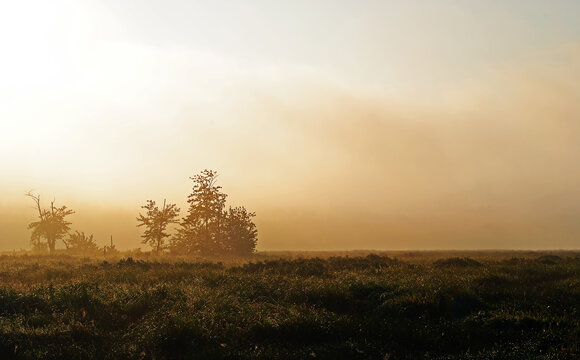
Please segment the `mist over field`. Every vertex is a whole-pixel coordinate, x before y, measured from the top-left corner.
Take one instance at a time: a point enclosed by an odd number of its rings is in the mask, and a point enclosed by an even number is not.
[[[552,7],[539,2],[517,13],[518,4],[481,6],[474,3],[462,7],[398,4],[389,9],[377,1],[364,10],[347,1],[329,18],[302,16],[303,2],[289,13],[302,19],[305,27],[298,30],[279,7],[259,2],[247,8],[235,2],[230,9],[150,2],[149,7],[93,1],[82,5],[61,0],[50,6],[38,3],[22,23],[3,13],[2,29],[20,34],[18,39],[2,36],[5,57],[0,61],[0,120],[3,128],[0,134],[0,250],[28,248],[30,235],[26,226],[36,215],[24,193],[32,189],[46,201],[53,199],[75,210],[72,228],[92,233],[102,246],[112,234],[120,249],[141,247],[135,217],[147,199],[173,201],[183,208],[192,183],[187,178],[207,167],[219,171],[218,183],[227,191],[229,204],[242,203],[257,214],[260,250],[301,249],[468,249],[491,248],[538,249],[574,249],[580,247],[580,169],[576,163],[580,155],[580,88],[576,76],[580,71],[579,27],[567,19],[577,6],[566,1]],[[12,14],[26,14],[25,5],[11,6]],[[317,16],[326,12],[320,3],[309,10]],[[214,17],[213,24],[196,17],[202,14]],[[396,29],[407,33],[404,39],[396,36]],[[392,30],[381,29],[389,18]],[[177,13],[195,15],[195,22]],[[148,20],[160,30],[152,32]],[[262,29],[270,27],[275,36]]]
[[[256,220],[260,230],[260,249],[374,249],[576,248],[578,244],[580,207],[579,172],[576,163],[580,155],[579,134],[580,107],[578,85],[564,75],[580,71],[576,58],[564,70],[542,69],[493,80],[504,84],[500,91],[467,89],[475,95],[447,106],[415,106],[358,95],[335,89],[309,87],[285,89],[283,94],[256,94],[255,100],[240,100],[228,128],[218,122],[197,123],[171,119],[123,130],[111,123],[93,139],[87,136],[77,148],[67,136],[54,138],[57,158],[44,156],[40,149],[16,149],[17,153],[28,153],[25,163],[38,164],[42,170],[25,169],[23,163],[11,165],[16,178],[2,178],[6,195],[2,202],[0,235],[4,250],[28,246],[25,226],[35,215],[23,193],[31,188],[76,210],[73,220],[74,226],[95,234],[102,243],[112,234],[121,248],[138,248],[135,216],[146,199],[168,199],[183,206],[192,182],[187,178],[202,167],[212,165],[221,171],[219,182],[230,194],[231,203],[242,202],[258,213]],[[114,142],[119,137],[118,152],[100,146]],[[93,155],[95,162],[78,154]],[[4,153],[4,163],[12,159]],[[61,169],[53,173],[50,166]]]

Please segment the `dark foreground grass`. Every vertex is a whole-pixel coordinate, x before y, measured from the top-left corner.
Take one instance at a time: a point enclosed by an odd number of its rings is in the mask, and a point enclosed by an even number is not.
[[[580,357],[580,257],[546,255],[529,258],[496,259],[489,257],[483,260],[463,257],[422,259],[413,263],[375,255],[353,258],[340,257],[266,261],[234,265],[197,262],[163,263],[128,260],[105,262],[93,260],[10,257],[0,257],[0,359],[392,359],[575,359]]]

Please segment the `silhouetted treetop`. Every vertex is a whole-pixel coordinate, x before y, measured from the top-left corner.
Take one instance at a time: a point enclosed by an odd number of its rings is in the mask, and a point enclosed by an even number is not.
[[[99,249],[94,239],[92,234],[88,236],[83,232],[75,231],[75,233],[69,234],[68,238],[64,239],[63,240],[68,251],[85,255],[92,253],[96,253]]]
[[[173,252],[203,255],[221,255],[232,254],[245,255],[253,252],[257,241],[257,230],[251,219],[255,214],[249,213],[243,208],[232,208],[225,212],[225,207],[227,196],[216,182],[218,175],[216,171],[206,169],[200,173],[190,178],[193,182],[192,193],[187,197],[188,207],[188,213],[181,221],[177,232],[171,240],[171,247]]]
[[[70,229],[71,223],[66,220],[67,215],[75,214],[73,210],[67,208],[66,206],[56,207],[54,199],[50,204],[49,209],[42,209],[40,202],[40,195],[35,195],[29,191],[26,195],[34,201],[35,206],[38,211],[38,221],[31,222],[27,228],[32,230],[31,238],[31,242],[34,248],[37,249],[47,246],[51,254],[53,254],[55,250],[57,241],[63,239]]]
[[[150,245],[156,253],[159,253],[166,248],[165,239],[170,236],[166,231],[167,225],[178,222],[177,218],[181,209],[176,207],[176,204],[167,204],[165,200],[162,209],[158,209],[154,200],[147,200],[147,204],[141,207],[147,211],[144,216],[141,212],[137,218],[138,227],[144,226],[145,230],[142,236],[142,243]]]

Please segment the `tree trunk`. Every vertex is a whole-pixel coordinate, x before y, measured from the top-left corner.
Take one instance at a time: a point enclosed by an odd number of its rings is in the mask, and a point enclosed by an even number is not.
[[[56,241],[53,239],[47,239],[47,241],[49,249],[49,254],[52,255],[53,255],[55,251],[55,247]]]

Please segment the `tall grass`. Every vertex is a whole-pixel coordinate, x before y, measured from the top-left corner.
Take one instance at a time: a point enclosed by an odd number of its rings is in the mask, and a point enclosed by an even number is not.
[[[265,259],[244,263],[226,263],[195,261],[162,262],[127,259],[104,261],[66,257],[23,257],[5,256],[0,258],[0,359],[186,359],[197,358],[220,359],[334,359],[338,358],[367,359],[571,359],[580,357],[580,258],[567,256],[540,256],[509,259],[425,256],[403,261],[379,255],[345,257],[282,259]]]

